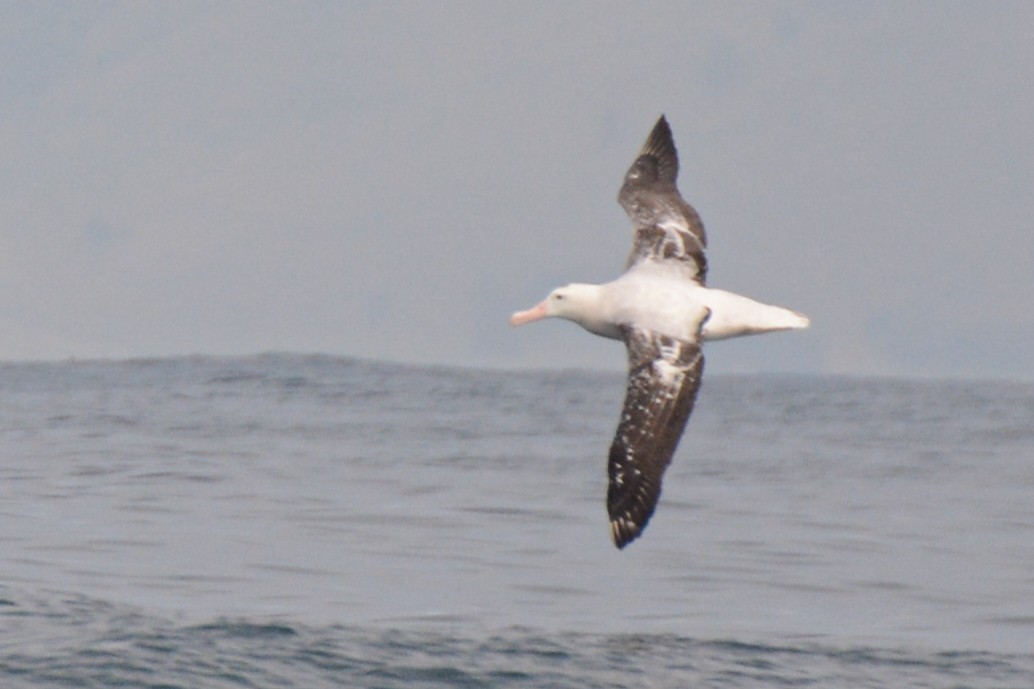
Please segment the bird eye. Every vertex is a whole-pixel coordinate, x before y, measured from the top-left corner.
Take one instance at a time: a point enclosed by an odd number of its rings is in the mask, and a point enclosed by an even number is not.
[[[565,297],[564,296],[563,294],[556,294],[554,299],[561,300]]]

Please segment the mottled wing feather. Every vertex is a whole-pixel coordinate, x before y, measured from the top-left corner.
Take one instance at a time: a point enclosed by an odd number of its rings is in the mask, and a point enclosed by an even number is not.
[[[662,477],[671,460],[693,407],[702,374],[704,360],[699,342],[677,339],[634,327],[625,327],[624,333],[629,359],[629,377],[622,415],[610,450],[608,466],[609,480],[607,503],[613,539],[617,548],[622,548],[641,534],[655,509],[660,496]]]
[[[634,228],[633,248],[628,260],[628,268],[644,260],[669,262],[682,269],[687,277],[704,284],[707,272],[705,230],[698,214],[679,194],[676,181],[679,166],[677,153],[668,123],[662,115],[627,173],[618,197],[619,201],[631,220]]]

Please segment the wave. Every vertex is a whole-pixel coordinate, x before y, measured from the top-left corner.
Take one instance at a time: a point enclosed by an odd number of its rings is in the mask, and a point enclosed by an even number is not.
[[[8,596],[0,600],[0,685],[11,688],[48,686],[181,688],[194,687],[308,687],[374,686],[386,689],[421,687],[573,687],[692,686],[755,687],[817,686],[974,687],[1030,686],[1034,679],[1034,656],[970,651],[926,651],[914,649],[828,646],[814,640],[762,643],[730,639],[697,639],[671,634],[596,634],[553,632],[520,627],[488,631],[463,628],[463,622],[426,623],[416,630],[379,625],[314,627],[282,620],[222,619],[204,623],[179,623],[91,599],[73,598],[47,602],[18,602]]]

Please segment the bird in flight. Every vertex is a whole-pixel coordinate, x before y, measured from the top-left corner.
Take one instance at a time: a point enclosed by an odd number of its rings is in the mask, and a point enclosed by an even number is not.
[[[574,283],[555,289],[538,306],[512,314],[509,324],[516,326],[552,316],[573,321],[593,334],[625,342],[629,370],[623,410],[609,451],[607,504],[613,541],[619,550],[640,536],[658,505],[663,474],[671,461],[692,410],[703,372],[702,342],[782,330],[806,328],[810,319],[794,310],[761,303],[729,291],[707,288],[706,234],[698,213],[681,197],[676,185],[679,163],[671,129],[662,114],[625,176],[618,199],[633,224],[633,246],[623,275],[603,285]]]

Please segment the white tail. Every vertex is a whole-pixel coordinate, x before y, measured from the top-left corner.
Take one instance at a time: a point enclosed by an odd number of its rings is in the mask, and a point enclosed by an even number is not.
[[[807,328],[810,324],[810,319],[801,313],[785,308],[761,303],[740,295],[722,290],[707,289],[707,305],[711,310],[711,315],[703,327],[701,335],[704,340],[717,340],[776,331]]]

